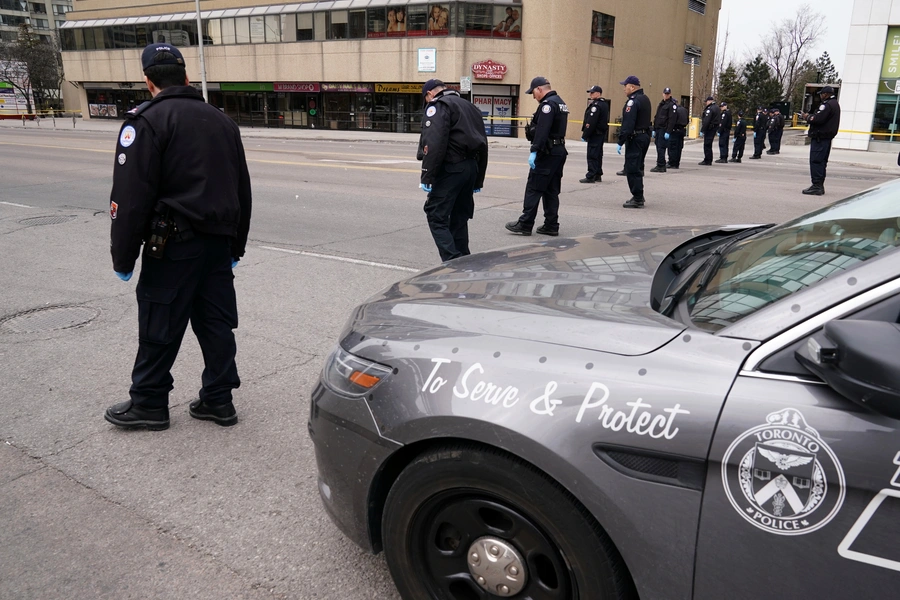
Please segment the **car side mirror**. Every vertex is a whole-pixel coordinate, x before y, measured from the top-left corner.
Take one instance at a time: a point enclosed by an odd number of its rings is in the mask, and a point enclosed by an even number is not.
[[[892,418],[900,418],[900,324],[881,321],[851,320],[826,322],[822,332],[810,338],[806,347],[795,351],[796,359],[805,367],[821,378],[835,391],[855,403]]]

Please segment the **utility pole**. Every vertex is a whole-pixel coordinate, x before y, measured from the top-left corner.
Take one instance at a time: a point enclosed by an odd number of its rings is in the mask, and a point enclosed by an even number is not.
[[[205,63],[203,39],[203,32],[200,8],[200,0],[195,0],[197,26],[198,32],[198,42],[202,88],[202,94],[204,99],[208,104],[208,94],[206,74]]]

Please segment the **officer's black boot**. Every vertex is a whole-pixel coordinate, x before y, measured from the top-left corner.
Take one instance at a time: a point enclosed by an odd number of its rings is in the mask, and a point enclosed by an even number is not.
[[[802,193],[806,195],[824,195],[825,192],[823,184],[813,184],[807,188],[802,190]]]
[[[201,420],[210,420],[221,426],[231,426],[237,424],[238,418],[233,403],[229,402],[225,404],[217,405],[210,405],[200,399],[198,399],[190,403],[189,408],[189,413],[191,417]]]
[[[524,226],[518,221],[514,221],[506,223],[505,227],[508,231],[525,236],[533,235],[531,229]]]
[[[149,430],[166,430],[169,426],[169,412],[167,407],[159,408],[147,408],[136,405],[130,400],[109,407],[103,415],[107,421],[117,426],[129,429],[145,427]]]
[[[545,224],[539,227],[535,230],[537,234],[545,235],[550,236],[558,236],[559,234],[558,225],[554,226],[549,226]]]
[[[727,158],[720,158],[713,162],[718,163],[723,163],[721,164],[728,163],[728,162]]]
[[[666,167],[665,165],[659,166],[661,165],[656,166],[650,170],[650,172],[657,173],[665,173],[666,171]]]
[[[622,170],[617,172],[616,175],[619,176],[626,176],[626,173],[624,169]]]
[[[593,183],[597,180],[595,179],[590,177],[586,177],[579,180],[579,183]]]
[[[630,200],[623,204],[623,208],[634,208],[636,209],[644,207],[644,199],[633,196]]]

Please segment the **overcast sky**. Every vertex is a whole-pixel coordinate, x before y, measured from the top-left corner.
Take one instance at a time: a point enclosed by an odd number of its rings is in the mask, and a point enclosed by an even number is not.
[[[729,58],[738,63],[743,63],[748,56],[760,47],[762,38],[770,32],[773,24],[796,15],[798,8],[806,4],[815,12],[820,13],[824,18],[826,29],[825,35],[810,52],[810,57],[813,61],[827,51],[842,78],[851,14],[854,0],[818,0],[811,2],[804,0],[722,0],[718,29],[718,43],[720,50],[727,30],[729,34],[728,45],[726,51],[726,65]]]

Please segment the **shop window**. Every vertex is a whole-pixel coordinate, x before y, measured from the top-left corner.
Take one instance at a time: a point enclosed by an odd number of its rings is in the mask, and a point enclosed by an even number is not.
[[[426,35],[429,15],[429,9],[427,5],[410,5],[406,7],[406,28],[408,36],[422,36]]]
[[[490,36],[493,29],[494,11],[493,5],[487,4],[466,4],[463,6],[464,14],[463,18],[464,24],[465,36],[485,37]]]
[[[235,25],[235,38],[237,44],[243,44],[250,43],[249,17],[235,17],[234,21]]]
[[[297,29],[296,37],[298,41],[306,41],[314,39],[313,24],[313,13],[301,13],[296,15]]]
[[[265,43],[265,20],[263,15],[249,16],[250,42],[256,44]]]
[[[396,30],[396,10],[392,8],[388,10],[384,8],[373,8],[368,10],[367,17],[367,38],[379,38],[387,36],[387,31],[388,21],[386,13],[390,13],[391,23]]]
[[[614,46],[614,40],[615,18],[616,17],[595,11],[592,16],[591,39],[592,43],[609,46]]]
[[[267,15],[265,18],[265,37],[267,43],[277,43],[282,41],[282,34],[281,15]]]
[[[328,30],[327,25],[327,13],[323,12],[315,13],[314,19],[315,23],[314,28],[315,40],[326,40]]]
[[[221,21],[216,18],[205,23],[206,27],[205,28],[206,32],[203,40],[205,45],[221,45],[222,43]]]
[[[224,19],[221,19],[221,26],[222,44],[236,44],[236,39],[235,24],[233,18],[228,18]]]
[[[522,6],[493,6],[492,31],[492,36],[496,37],[521,38],[521,28]],[[466,34],[468,35],[468,24]]]
[[[348,11],[344,10],[339,11],[332,11],[328,13],[330,18],[330,23],[328,39],[347,39],[349,35],[349,27],[348,22],[349,18]]]
[[[873,134],[877,134],[871,136],[871,141],[890,142],[896,142],[900,141],[900,114],[898,114],[898,96],[891,94],[878,94],[873,117],[872,130]]]
[[[450,24],[450,7],[446,4],[431,4],[429,7],[427,30],[429,35],[448,35]]]
[[[353,10],[349,11],[349,23],[348,25],[349,37],[353,39],[364,38],[366,37],[366,10]]]
[[[407,22],[406,21],[406,6],[400,6],[395,8],[392,7],[388,9],[387,16],[387,33],[388,37],[401,37],[406,35]],[[392,24],[391,13],[393,10],[394,14],[394,20]]]

